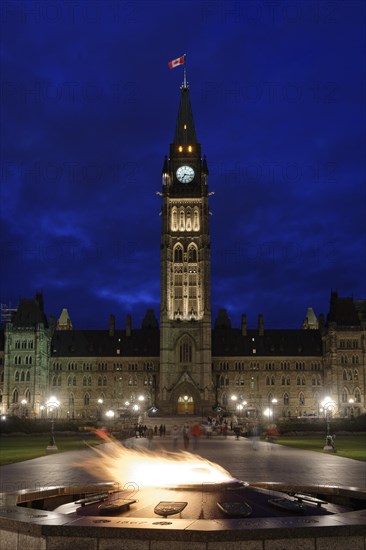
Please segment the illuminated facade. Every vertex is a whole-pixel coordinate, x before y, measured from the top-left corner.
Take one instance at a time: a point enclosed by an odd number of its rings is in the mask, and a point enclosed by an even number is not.
[[[31,300],[21,300],[17,311],[0,332],[0,402],[2,414],[35,417],[52,415],[74,419],[102,419],[107,412],[116,417],[124,417],[134,411],[152,411],[157,407],[162,414],[210,415],[223,411],[245,417],[278,417],[317,416],[322,414],[322,402],[327,395],[334,401],[336,415],[350,417],[365,413],[366,361],[366,301],[340,297],[332,291],[328,316],[316,317],[310,307],[301,329],[267,329],[260,313],[255,329],[248,327],[243,313],[240,327],[233,328],[226,310],[221,310],[213,323],[211,317],[210,274],[210,252],[208,168],[196,135],[188,87],[183,85],[173,143],[163,165],[161,198],[162,202],[160,326],[152,310],[148,310],[140,328],[133,328],[131,317],[127,317],[125,328],[116,328],[113,315],[106,330],[75,330],[65,308],[57,320],[45,318],[41,294]]]

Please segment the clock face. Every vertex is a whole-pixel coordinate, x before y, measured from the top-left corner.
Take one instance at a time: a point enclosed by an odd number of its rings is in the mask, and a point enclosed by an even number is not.
[[[182,166],[177,169],[176,174],[178,180],[182,183],[189,183],[193,180],[195,173],[192,167],[188,166]]]

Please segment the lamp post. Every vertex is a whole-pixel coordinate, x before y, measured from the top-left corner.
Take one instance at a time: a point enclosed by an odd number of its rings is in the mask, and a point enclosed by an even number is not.
[[[275,420],[275,404],[277,404],[278,400],[275,398],[273,398],[271,402],[272,404],[272,419],[274,423]]]
[[[58,448],[55,441],[54,430],[54,415],[57,411],[60,403],[59,402],[56,398],[52,396],[46,404],[46,408],[47,412],[49,410],[52,415],[51,418],[51,429],[50,440],[49,444],[46,449],[48,451],[57,452]]]
[[[328,396],[324,398],[321,404],[324,412],[327,424],[326,444],[323,448],[324,451],[329,452],[337,452],[334,444],[334,436],[331,435],[330,430],[330,425],[331,419],[334,413],[336,402],[330,397]]]
[[[102,420],[102,408],[103,402],[104,402],[102,398],[98,398],[97,402],[98,404],[98,420]]]

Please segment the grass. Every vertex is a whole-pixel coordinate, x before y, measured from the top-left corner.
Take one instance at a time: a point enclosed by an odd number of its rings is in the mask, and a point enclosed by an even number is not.
[[[362,461],[366,461],[366,436],[363,434],[342,435],[342,434],[335,437],[335,444],[337,451],[335,455]],[[313,435],[303,435],[301,436],[282,436],[277,438],[276,443],[287,446],[294,447],[299,449],[310,450],[324,453],[323,448],[325,444],[325,436]]]
[[[8,464],[37,458],[49,454],[46,449],[50,442],[50,435],[32,435],[18,435],[2,436],[0,439],[0,466]],[[67,451],[85,449],[87,444],[93,446],[101,443],[101,440],[93,436],[83,434],[73,435],[61,435],[55,434],[55,440],[59,452],[63,452]]]

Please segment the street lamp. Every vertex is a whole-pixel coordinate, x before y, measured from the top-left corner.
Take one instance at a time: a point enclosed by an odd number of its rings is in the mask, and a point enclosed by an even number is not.
[[[275,404],[279,401],[275,398],[273,398],[271,402],[272,404],[272,418],[274,423],[275,416],[274,411],[275,413]]]
[[[326,396],[321,404],[324,412],[327,424],[326,443],[323,450],[327,452],[335,452],[336,450],[334,443],[334,437],[330,433],[330,422],[334,412],[336,404],[334,400],[330,396]]]
[[[101,420],[102,418],[102,408],[103,402],[104,402],[102,398],[98,398],[97,402],[99,407],[98,408],[98,419]]]
[[[46,404],[46,410],[49,410],[51,414],[52,412],[51,425],[51,429],[50,440],[49,444],[46,449],[48,451],[54,451],[52,452],[58,451],[58,448],[55,441],[54,432],[54,418],[55,410],[57,413],[57,410],[60,404],[58,400],[53,396],[52,395]]]

